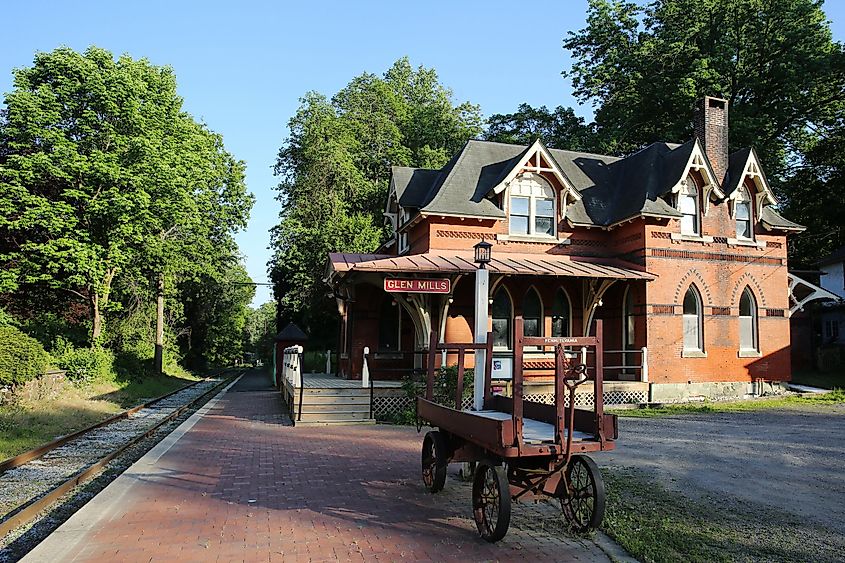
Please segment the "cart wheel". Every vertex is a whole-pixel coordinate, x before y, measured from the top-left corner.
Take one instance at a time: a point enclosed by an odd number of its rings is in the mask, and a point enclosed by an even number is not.
[[[435,493],[441,491],[445,485],[447,464],[448,464],[448,442],[442,432],[436,431],[430,431],[425,436],[423,444],[421,460],[423,481],[426,487],[430,492]]]
[[[509,485],[504,467],[493,465],[489,462],[483,461],[478,464],[475,471],[472,494],[474,518],[481,537],[488,542],[496,542],[504,537],[509,527],[511,512],[511,499]]]
[[[573,455],[565,471],[565,478],[560,482],[558,495],[563,513],[573,531],[582,534],[595,529],[601,524],[605,508],[605,488],[599,468],[590,457],[579,455]]]

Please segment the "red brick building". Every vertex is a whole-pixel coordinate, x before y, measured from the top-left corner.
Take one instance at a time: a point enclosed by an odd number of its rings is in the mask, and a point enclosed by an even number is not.
[[[341,317],[339,370],[345,377],[360,378],[366,346],[368,370],[375,379],[395,378],[422,364],[432,329],[442,343],[472,341],[474,286],[473,246],[483,238],[493,244],[490,271],[490,328],[494,335],[494,379],[509,377],[515,316],[523,317],[526,334],[546,336],[577,336],[593,332],[596,319],[604,319],[606,379],[619,382],[610,388],[626,400],[660,400],[693,396],[742,395],[751,391],[751,383],[788,381],[790,377],[786,236],[803,228],[776,213],[776,200],[753,148],[727,154],[728,109],[726,100],[705,98],[696,112],[695,138],[684,144],[656,143],[623,158],[546,148],[539,139],[529,147],[471,140],[440,170],[394,167],[385,215],[396,233],[375,255],[331,254],[326,278],[336,297]],[[450,279],[448,294],[384,292],[384,279]],[[552,362],[548,350],[526,351],[525,372],[541,388]]]

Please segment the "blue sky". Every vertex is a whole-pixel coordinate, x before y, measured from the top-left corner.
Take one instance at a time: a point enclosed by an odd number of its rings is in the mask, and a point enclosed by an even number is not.
[[[363,71],[382,73],[397,58],[408,55],[412,64],[436,68],[442,83],[453,89],[456,101],[479,103],[485,115],[514,111],[519,103],[574,106],[580,115],[590,114],[590,107],[577,107],[568,82],[560,74],[571,62],[560,44],[567,31],[583,28],[587,0],[524,3],[504,2],[371,2],[284,2],[148,1],[143,3],[113,2],[13,2],[3,7],[4,26],[0,39],[0,93],[11,90],[11,69],[31,65],[34,53],[64,45],[83,51],[89,44],[174,67],[186,110],[224,136],[227,149],[247,164],[247,186],[257,198],[248,229],[236,237],[253,280],[265,283],[270,228],[277,223],[279,206],[274,198],[272,166],[300,97],[311,89],[330,96]],[[829,0],[826,7],[836,40],[845,40],[845,2]],[[258,287],[255,305],[272,299],[269,287]]]

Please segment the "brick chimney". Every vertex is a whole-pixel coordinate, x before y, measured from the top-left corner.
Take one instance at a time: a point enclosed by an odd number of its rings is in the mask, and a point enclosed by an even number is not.
[[[719,182],[723,181],[726,173],[728,162],[728,100],[706,96],[697,102],[694,123],[694,133],[701,141]]]

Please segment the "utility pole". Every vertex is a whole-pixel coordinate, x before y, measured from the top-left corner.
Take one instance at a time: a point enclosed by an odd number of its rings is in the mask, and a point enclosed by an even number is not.
[[[163,344],[164,322],[164,275],[160,273],[157,282],[156,322],[155,337],[154,372],[160,376],[163,372]]]

